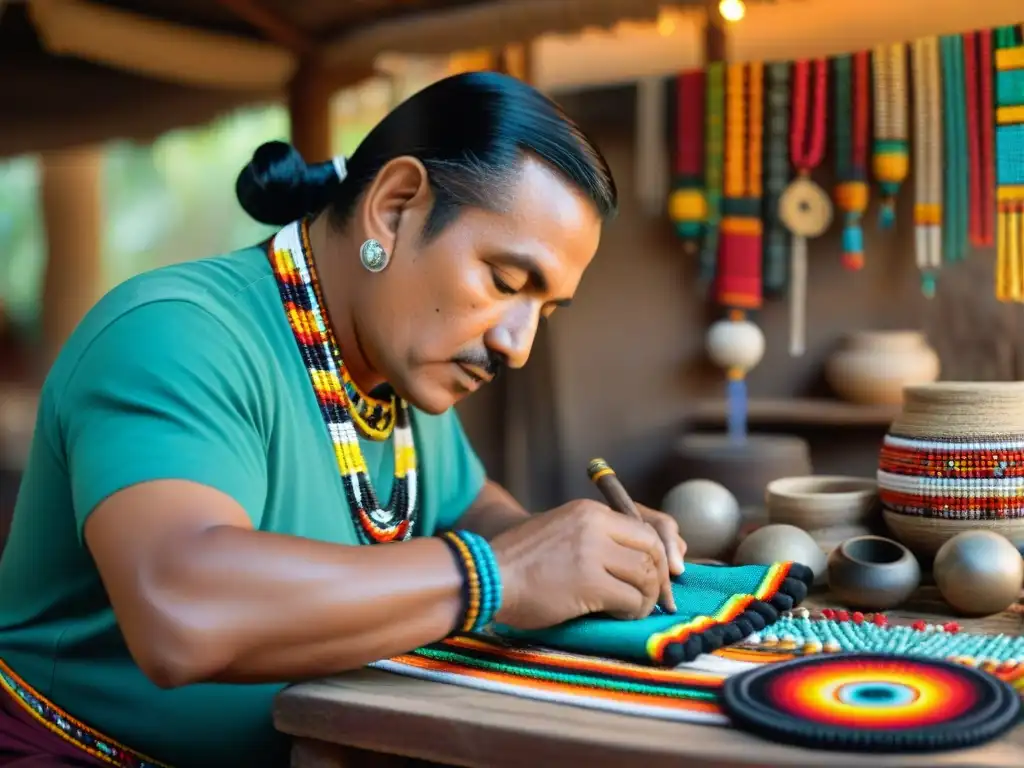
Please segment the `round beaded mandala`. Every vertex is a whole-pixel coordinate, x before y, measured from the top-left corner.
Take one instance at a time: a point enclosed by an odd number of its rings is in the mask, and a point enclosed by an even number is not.
[[[997,737],[1019,720],[1022,700],[1009,684],[981,671],[942,660],[864,653],[807,657],[759,667],[727,679],[723,689],[723,708],[735,725],[767,738],[806,747],[863,751],[926,751],[970,747]]]

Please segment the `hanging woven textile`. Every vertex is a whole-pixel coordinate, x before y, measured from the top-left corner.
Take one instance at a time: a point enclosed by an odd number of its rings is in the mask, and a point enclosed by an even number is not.
[[[698,254],[707,216],[707,204],[704,193],[704,130],[705,108],[705,74],[703,69],[681,73],[676,80],[675,155],[673,189],[668,202],[668,214],[688,256]]]
[[[963,48],[969,181],[969,217],[968,234],[970,245],[977,247],[987,247],[994,244],[995,237],[994,126],[991,118],[993,108],[992,31],[986,30],[963,35]]]
[[[997,241],[996,296],[1001,301],[1024,302],[1024,248],[1022,244],[1024,225],[1024,48],[1019,45],[1015,27],[997,29],[995,58],[996,76],[995,120],[996,174],[998,211],[997,216]]]
[[[701,249],[699,274],[702,281],[708,283],[715,279],[719,247],[719,230],[724,155],[725,67],[722,62],[712,62],[707,65],[705,113],[705,173],[706,221],[703,244]]]
[[[790,125],[790,157],[798,175],[787,187],[778,205],[780,218],[792,234],[790,264],[790,355],[797,356],[804,354],[806,343],[806,329],[807,239],[817,237],[826,231],[832,220],[832,205],[828,194],[811,179],[811,173],[823,160],[826,139],[827,85],[828,70],[825,58],[813,61],[797,61],[793,68],[792,113]]]
[[[886,228],[894,226],[896,198],[902,183],[908,175],[909,165],[907,126],[907,74],[906,54],[904,43],[876,46],[873,51],[874,131],[873,162],[873,172],[880,185],[883,197],[880,218],[880,225]]]
[[[727,65],[726,115],[723,200],[721,210],[719,260],[716,277],[715,297],[718,304],[731,309],[748,310],[760,308],[762,301],[762,148],[763,112],[763,65],[759,63]]]
[[[764,212],[764,248],[763,289],[766,295],[779,295],[785,292],[787,285],[790,241],[788,231],[779,216],[779,201],[790,179],[789,134],[790,106],[790,64],[785,62],[766,65],[765,123]]]
[[[860,270],[864,264],[864,246],[861,222],[869,201],[867,166],[870,103],[869,96],[870,62],[867,51],[851,55],[843,55],[834,59],[834,91],[835,105],[834,120],[836,180],[835,203],[844,215],[842,264],[849,270]]]
[[[914,81],[914,170],[915,204],[914,211],[916,264],[921,273],[922,291],[929,298],[934,296],[937,276],[942,260],[943,181],[942,160],[943,156],[942,105],[939,57],[939,42],[937,36],[917,40],[912,45],[912,69]]]
[[[968,241],[968,198],[969,182],[967,162],[968,157],[963,46],[963,40],[960,34],[940,37],[940,51],[943,90],[942,103],[943,148],[945,173],[944,192],[944,205],[942,227],[944,260],[948,263],[961,261],[965,257]]]

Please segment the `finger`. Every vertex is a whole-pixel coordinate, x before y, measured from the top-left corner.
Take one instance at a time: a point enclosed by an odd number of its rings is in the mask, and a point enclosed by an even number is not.
[[[613,540],[625,547],[643,552],[650,556],[658,571],[661,607],[673,614],[676,610],[671,581],[671,574],[669,568],[666,547],[657,531],[651,525],[619,515],[617,519],[609,520],[611,527],[610,534]]]
[[[663,544],[667,556],[669,572],[673,575],[680,575],[684,569],[683,555],[685,551],[685,545],[679,535],[678,525],[674,519],[667,515],[657,513],[647,518],[648,522],[657,532]]]
[[[613,545],[604,557],[605,570],[611,576],[631,586],[642,594],[644,602],[642,611],[639,615],[645,617],[652,612],[659,599],[664,597],[662,569],[651,553],[636,549]]]
[[[640,590],[631,584],[618,578],[606,572],[600,583],[600,587],[603,599],[603,611],[614,618],[624,620],[635,620],[647,617],[653,608],[653,601]]]

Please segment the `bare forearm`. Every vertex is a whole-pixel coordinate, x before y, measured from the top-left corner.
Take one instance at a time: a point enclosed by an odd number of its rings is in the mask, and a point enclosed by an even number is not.
[[[489,540],[497,535],[529,518],[529,513],[516,501],[514,497],[498,484],[488,481],[475,501],[458,522],[457,528],[471,531]]]
[[[163,620],[153,627],[150,642],[160,644],[156,633],[169,630],[185,641],[184,663],[171,675],[170,685],[207,680],[226,682],[294,681],[355,668],[443,638],[450,632],[459,614],[461,579],[452,556],[443,542],[432,538],[369,547],[347,547],[262,532],[224,527],[203,532],[164,569],[155,602]]]

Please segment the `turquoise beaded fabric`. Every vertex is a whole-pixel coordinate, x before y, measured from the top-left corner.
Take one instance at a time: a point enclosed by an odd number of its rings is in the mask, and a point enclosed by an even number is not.
[[[811,569],[799,563],[782,562],[769,565],[719,566],[688,563],[685,572],[673,580],[673,592],[677,609],[675,614],[656,612],[644,619],[626,621],[598,615],[585,616],[544,630],[521,631],[500,624],[492,629],[497,635],[510,640],[582,654],[662,666],[674,666],[726,645],[734,644],[774,623],[782,611],[789,610],[803,600],[813,580]]]

